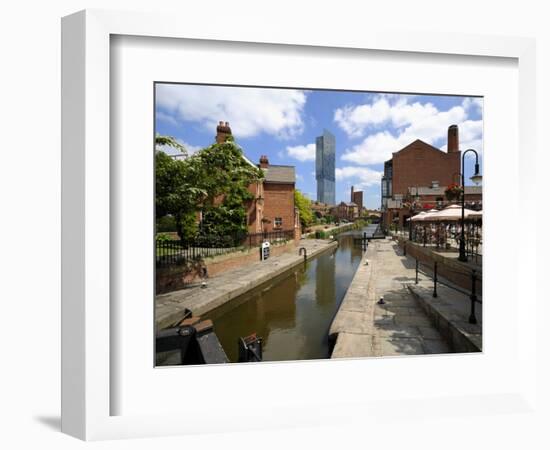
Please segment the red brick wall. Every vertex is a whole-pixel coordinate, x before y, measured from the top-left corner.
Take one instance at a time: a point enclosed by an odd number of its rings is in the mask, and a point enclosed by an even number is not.
[[[208,276],[211,277],[218,275],[226,271],[249,264],[260,261],[260,253],[259,246],[246,251],[233,253],[226,255],[222,255],[195,263],[192,267],[181,266],[177,266],[165,268],[157,268],[156,273],[156,293],[160,294],[182,289],[188,284],[201,281],[200,274],[203,267],[207,267]],[[292,240],[284,244],[271,246],[270,251],[270,256],[278,256],[284,253],[294,251],[296,247],[296,241]]]
[[[416,140],[400,151],[393,154],[393,173],[392,184],[393,194],[407,194],[409,187],[416,186],[431,186],[432,181],[438,181],[440,186],[447,186],[453,182],[453,173],[460,173],[460,152],[448,153],[443,152],[419,140]]]
[[[275,217],[282,217],[282,227],[278,228],[284,230],[293,230],[295,221],[294,214],[294,184],[264,183],[264,198],[263,217],[271,222],[264,224],[264,231],[271,231],[275,229]]]
[[[363,191],[357,191],[359,192],[354,192],[351,201],[354,203],[358,205],[359,211],[360,213],[363,207]]]

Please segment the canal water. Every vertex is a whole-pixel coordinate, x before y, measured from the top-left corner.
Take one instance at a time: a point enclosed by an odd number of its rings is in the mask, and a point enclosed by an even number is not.
[[[362,256],[362,247],[353,243],[353,237],[361,237],[364,231],[369,235],[375,231],[377,225],[372,225],[359,230],[343,233],[338,236],[339,245],[337,249],[326,252],[282,275],[211,312],[206,317],[213,320],[215,331],[225,351],[231,362],[237,362],[238,354],[238,339],[254,333],[263,338],[263,361],[274,361],[330,358],[330,351],[328,337],[329,328],[351,282]]]

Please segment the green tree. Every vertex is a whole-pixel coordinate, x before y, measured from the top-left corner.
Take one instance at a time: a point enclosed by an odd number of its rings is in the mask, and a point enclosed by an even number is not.
[[[177,233],[181,239],[193,237],[198,233],[197,222],[198,211],[202,212],[201,235],[211,235],[224,236],[247,232],[246,215],[246,203],[254,197],[248,190],[250,184],[263,178],[263,172],[246,161],[240,148],[232,139],[220,144],[216,143],[183,159],[175,159],[160,150],[167,145],[180,150],[186,156],[185,150],[174,138],[157,135],[155,140],[157,148],[156,155],[156,219],[168,215],[174,216]]]
[[[313,212],[311,208],[311,201],[297,189],[295,189],[294,194],[294,199],[295,205],[299,212],[300,220],[302,228],[303,229],[311,225],[313,221],[314,217]]]
[[[231,140],[222,143],[213,145],[198,152],[189,159],[195,159],[203,174],[201,185],[208,195],[202,201],[203,220],[201,226],[201,233],[206,235],[229,236],[235,236],[237,240],[239,236],[247,233],[246,210],[247,205],[253,198],[253,194],[247,189],[251,184],[263,178],[263,173],[260,169],[246,161],[241,148]]]
[[[193,236],[197,232],[196,221],[197,206],[206,193],[198,182],[200,178],[200,173],[194,165],[189,163],[189,159],[183,160],[176,160],[162,151],[156,151],[155,160],[155,188],[156,218],[158,219],[167,215],[173,216],[177,233],[180,239],[187,239]]]

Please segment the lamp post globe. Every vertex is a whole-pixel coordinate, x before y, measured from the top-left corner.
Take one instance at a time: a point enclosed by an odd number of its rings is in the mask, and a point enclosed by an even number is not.
[[[465,185],[464,178],[465,180],[464,167],[465,155],[469,152],[474,152],[476,160],[474,171],[474,175],[470,178],[476,185],[480,183],[482,179],[479,168],[479,157],[477,151],[473,149],[468,149],[462,153],[462,163],[461,180],[462,188],[461,205],[462,209],[461,220],[461,232],[459,248],[459,255],[458,259],[463,262],[467,262],[467,258],[465,244]]]

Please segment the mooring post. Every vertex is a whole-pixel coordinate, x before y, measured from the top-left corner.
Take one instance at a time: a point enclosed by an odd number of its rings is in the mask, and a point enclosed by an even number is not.
[[[415,263],[415,284],[418,284],[418,275],[419,263],[418,258],[416,258]]]
[[[437,262],[434,262],[434,279],[433,296],[434,298],[437,297]]]
[[[404,241],[403,244],[403,252],[404,256],[407,256],[406,249],[406,241]]]
[[[470,298],[471,300],[471,311],[469,319],[469,323],[472,324],[477,324],[477,320],[475,314],[475,304],[477,300],[476,289],[476,282],[477,278],[476,271],[474,268],[472,271],[472,286]]]
[[[299,255],[302,255],[302,251],[303,249],[304,263],[305,263],[307,259],[307,249],[304,247],[300,247],[299,251]]]

